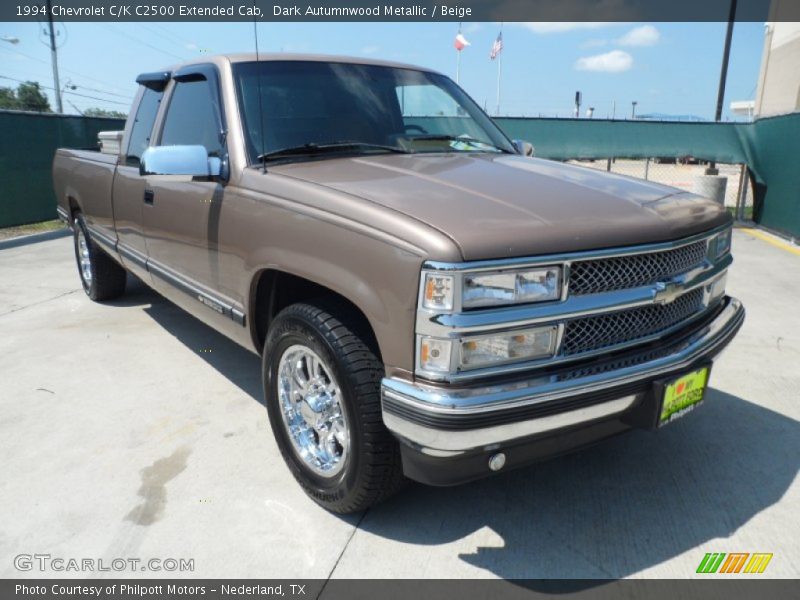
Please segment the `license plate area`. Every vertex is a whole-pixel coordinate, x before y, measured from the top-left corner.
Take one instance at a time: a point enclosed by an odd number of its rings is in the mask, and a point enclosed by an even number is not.
[[[710,366],[704,366],[667,381],[656,387],[657,394],[660,390],[661,399],[657,425],[659,427],[669,424],[700,406],[704,400],[710,373]]]

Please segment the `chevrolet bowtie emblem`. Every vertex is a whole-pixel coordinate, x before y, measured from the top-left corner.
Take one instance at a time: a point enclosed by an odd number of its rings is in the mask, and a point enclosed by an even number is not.
[[[669,281],[667,282],[657,282],[655,285],[654,302],[658,304],[668,304],[672,302],[683,293],[684,287],[681,282],[673,281]]]

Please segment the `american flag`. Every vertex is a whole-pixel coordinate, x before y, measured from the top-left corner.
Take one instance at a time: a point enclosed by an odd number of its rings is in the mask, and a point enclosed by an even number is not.
[[[495,60],[499,55],[503,48],[502,30],[498,35],[491,48],[490,55],[490,60]]]

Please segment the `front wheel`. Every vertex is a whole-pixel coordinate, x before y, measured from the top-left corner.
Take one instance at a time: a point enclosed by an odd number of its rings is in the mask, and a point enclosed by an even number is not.
[[[398,444],[382,423],[379,389],[384,367],[367,341],[369,335],[358,316],[346,306],[328,307],[296,303],[281,311],[269,329],[263,356],[263,375],[267,408],[272,430],[282,455],[294,477],[313,500],[332,512],[349,513],[363,510],[395,493],[404,484]]]

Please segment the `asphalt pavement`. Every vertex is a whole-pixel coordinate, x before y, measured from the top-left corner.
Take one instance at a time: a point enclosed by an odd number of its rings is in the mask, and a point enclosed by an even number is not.
[[[283,463],[271,435],[260,393],[260,358],[234,344],[134,280],[124,298],[108,304],[91,303],[80,288],[70,238],[23,243],[0,250],[0,548],[0,577],[101,577],[434,578],[690,578],[707,552],[766,552],[774,555],[762,577],[797,577],[800,552],[800,487],[797,482],[800,448],[800,256],[768,236],[736,230],[728,290],[744,302],[749,315],[740,334],[714,366],[708,399],[700,409],[657,433],[636,431],[571,455],[457,488],[431,488],[418,485],[366,513],[343,517],[330,514],[306,498]],[[17,570],[14,557],[37,554],[67,559],[193,560],[194,571],[173,572],[130,570],[111,572]]]

